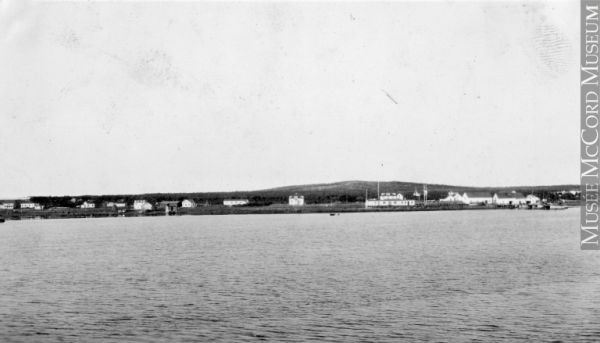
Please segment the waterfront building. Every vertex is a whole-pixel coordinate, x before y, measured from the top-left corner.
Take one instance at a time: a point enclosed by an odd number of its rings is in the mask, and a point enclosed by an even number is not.
[[[294,194],[296,195],[290,195],[288,200],[288,204],[291,206],[303,206],[304,204],[304,196]]]
[[[440,202],[444,203],[463,204],[469,204],[468,200],[467,200],[459,193],[450,191],[449,193],[448,191],[448,195],[446,198],[440,199]]]
[[[134,202],[133,206],[134,210],[143,211],[148,211],[153,209],[153,205],[148,202],[149,201],[143,200],[134,200]]]
[[[95,208],[95,203],[93,201],[89,200],[87,201],[86,201],[80,205],[80,208],[84,209],[88,209]]]
[[[226,199],[223,201],[223,205],[228,206],[243,206],[249,204],[249,200],[247,199]]]
[[[11,202],[0,203],[0,209],[9,210],[13,210],[14,208],[14,204],[15,203]]]
[[[197,207],[197,206],[196,202],[190,199],[186,199],[182,201],[181,207],[184,208],[193,208]]]
[[[540,198],[532,194],[530,194],[526,196],[525,201],[526,199],[526,204],[532,205],[536,205],[540,203]]]
[[[39,205],[41,204],[30,202],[24,202],[20,204],[20,208],[23,209],[34,209],[39,210],[43,209],[43,206]]]
[[[515,192],[517,191],[513,191],[509,193],[500,193],[494,194],[493,201],[496,205],[505,206],[515,206],[522,205],[526,204],[526,200],[525,196],[521,193]]]
[[[484,205],[491,204],[494,202],[494,198],[491,192],[473,191],[468,191],[463,194],[463,199],[464,203],[472,205]]]
[[[31,202],[23,202],[20,204],[20,208],[23,209],[33,209],[35,206],[35,204]]]
[[[415,200],[405,200],[403,195],[399,193],[382,193],[378,199],[368,199],[365,203],[365,207],[388,207],[409,206],[413,206],[416,204]]]

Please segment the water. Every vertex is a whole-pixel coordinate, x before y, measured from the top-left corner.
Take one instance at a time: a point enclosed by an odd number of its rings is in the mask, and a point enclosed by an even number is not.
[[[12,221],[0,224],[0,342],[109,342],[220,341],[224,342],[291,341],[365,342],[432,341],[598,341],[600,337],[600,253],[579,251],[578,208],[565,211],[479,211],[342,214],[333,218],[326,214],[162,217]]]

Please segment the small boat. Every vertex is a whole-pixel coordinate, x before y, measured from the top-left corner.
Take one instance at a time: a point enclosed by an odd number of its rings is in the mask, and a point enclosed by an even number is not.
[[[0,217],[0,223],[4,223],[5,221],[6,220],[2,217]]]
[[[328,214],[331,216],[335,216],[337,214],[333,213]]]

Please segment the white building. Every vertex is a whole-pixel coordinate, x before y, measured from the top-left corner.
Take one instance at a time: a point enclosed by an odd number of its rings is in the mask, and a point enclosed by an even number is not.
[[[528,194],[525,199],[527,204],[534,205],[540,204],[540,198],[532,194]]]
[[[463,194],[463,201],[468,204],[473,205],[484,205],[491,204],[494,202],[494,198],[492,194],[490,192],[472,191],[468,191]]]
[[[143,200],[134,200],[133,209],[135,210],[142,211],[151,210],[153,209],[153,205],[148,202],[149,201]]]
[[[289,197],[288,204],[291,206],[303,206],[304,204],[304,196],[300,195],[290,195]]]
[[[440,202],[445,203],[463,204],[467,204],[469,203],[460,193],[456,192],[448,192],[448,196],[446,198],[440,199]]]
[[[84,209],[95,208],[95,203],[89,200],[87,201],[85,201],[82,205],[81,203],[80,208]]]
[[[526,199],[523,194],[513,191],[509,193],[500,193],[494,194],[493,202],[497,205],[504,206],[511,206],[526,205]]]
[[[10,202],[5,202],[7,203],[1,203],[0,205],[0,209],[9,210],[13,210],[14,208],[14,203]]]
[[[39,210],[43,209],[43,206],[39,205],[41,204],[30,202],[22,202],[20,206],[21,209],[34,209]]]
[[[21,209],[33,209],[35,206],[35,204],[31,202],[22,202],[20,206]]]
[[[416,204],[415,200],[405,200],[403,195],[399,193],[398,194],[394,193],[382,193],[378,199],[368,199],[365,203],[365,207],[386,207],[409,206],[413,206]]]
[[[183,208],[193,208],[197,207],[197,206],[196,202],[190,199],[186,199],[182,201],[181,206]]]
[[[247,199],[226,199],[223,201],[223,205],[228,206],[243,206],[249,204],[249,200]]]

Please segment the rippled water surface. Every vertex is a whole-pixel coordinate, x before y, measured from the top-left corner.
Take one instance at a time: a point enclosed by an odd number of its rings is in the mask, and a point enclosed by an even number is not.
[[[332,218],[326,214],[161,217],[12,221],[0,225],[0,342],[58,341],[108,342],[113,341],[161,342],[166,341],[329,341],[333,342],[378,341],[600,341],[600,253],[579,251],[578,208],[565,211],[478,211],[341,214]]]

